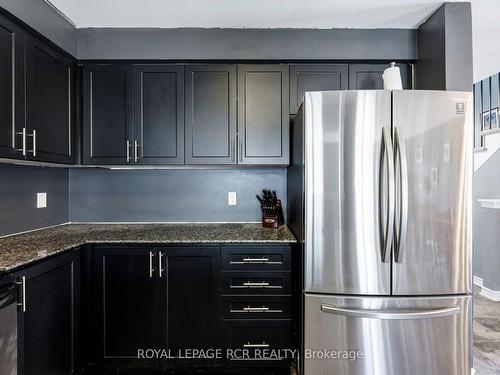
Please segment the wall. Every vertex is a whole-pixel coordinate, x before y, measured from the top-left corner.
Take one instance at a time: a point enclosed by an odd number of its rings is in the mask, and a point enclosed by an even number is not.
[[[473,0],[471,4],[472,6],[473,45],[474,67],[474,82],[477,82],[500,71],[500,44],[498,40],[500,33],[500,24],[499,20],[500,8],[500,1],[496,0]]]
[[[78,59],[168,59],[181,60],[185,59],[218,60],[248,59],[252,60],[283,59],[305,60],[324,59],[357,59],[374,60],[379,59],[412,60],[416,59],[416,31],[405,29],[331,29],[327,30],[307,29],[181,29],[79,29],[77,38],[78,52]]]
[[[70,221],[75,222],[95,221],[100,222],[182,222],[189,221],[244,222],[260,220],[260,209],[255,195],[265,188],[276,190],[285,205],[286,199],[286,169],[248,169],[233,169],[207,170],[203,169],[147,170],[71,169],[70,174]],[[236,191],[238,204],[234,206],[227,206],[227,195],[228,191]]]
[[[0,0],[0,7],[11,13],[35,30],[72,55],[76,57],[76,37],[77,31],[73,25],[66,20],[53,8],[43,0]]]
[[[500,149],[480,168],[474,174],[474,266],[474,275],[483,279],[483,285],[487,288],[500,291],[500,274],[499,270],[500,260],[500,225],[500,210],[484,208],[477,202],[477,199],[500,199],[500,175],[499,171],[500,159]]]
[[[418,42],[418,60],[416,64],[416,89],[462,91],[471,91],[473,82],[472,28],[471,17],[471,4],[466,2],[458,2],[454,3],[445,3],[418,28],[417,38]]]
[[[0,165],[0,235],[4,235],[48,226],[63,223],[69,221],[68,169],[62,168],[53,168],[12,165]],[[36,192],[47,192],[47,208],[36,209]]]

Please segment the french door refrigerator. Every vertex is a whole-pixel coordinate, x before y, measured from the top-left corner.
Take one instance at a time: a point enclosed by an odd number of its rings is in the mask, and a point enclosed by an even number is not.
[[[470,93],[437,91],[333,91],[307,93],[295,124],[303,129],[303,139],[299,136],[295,141],[302,142],[304,205],[304,373],[309,375],[465,375],[471,372],[472,286],[471,259],[472,151],[472,101]],[[329,352],[338,358],[325,358],[325,350]]]

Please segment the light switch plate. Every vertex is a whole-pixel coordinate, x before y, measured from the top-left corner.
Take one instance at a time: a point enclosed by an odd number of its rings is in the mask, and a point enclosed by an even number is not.
[[[237,205],[237,199],[236,192],[228,192],[228,205]]]
[[[47,193],[43,192],[44,193],[37,193],[37,208],[46,208],[47,206]]]

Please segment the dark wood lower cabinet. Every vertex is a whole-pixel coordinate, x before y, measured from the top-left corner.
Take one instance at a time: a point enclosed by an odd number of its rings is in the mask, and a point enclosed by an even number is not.
[[[140,359],[137,351],[155,348],[159,346],[158,320],[159,306],[158,301],[157,252],[154,248],[140,247],[130,247],[100,246],[95,248],[95,264],[94,275],[97,289],[94,295],[96,331],[95,341],[95,355],[99,362],[106,362],[119,365],[154,365],[153,361]]]
[[[260,375],[286,373],[294,358],[251,360],[258,355],[268,356],[271,350],[294,349],[293,337],[292,274],[290,265],[291,248],[283,245],[264,245],[260,246],[184,244],[180,245],[127,245],[110,244],[83,247],[16,272],[20,292],[19,323],[19,375],[44,374],[59,375],[83,372],[87,374],[141,374],[170,372],[181,373],[254,374],[257,368]],[[281,263],[281,269],[271,269],[266,267],[266,262]],[[81,320],[80,307],[81,303],[84,307]]]
[[[52,259],[20,271],[16,275],[20,284],[20,304],[18,318],[18,363],[20,375],[45,374],[56,375],[71,374],[78,366],[79,340],[80,282],[80,270],[79,251],[74,251],[68,254]]]
[[[168,248],[160,252],[164,261],[161,266],[163,268],[161,285],[162,317],[162,324],[161,331],[165,334],[163,343],[177,359],[162,361],[166,366],[175,366],[177,362],[199,364],[204,363],[213,365],[215,361],[209,359],[191,360],[183,359],[188,349],[206,350],[220,347],[219,312],[220,308],[219,275],[220,251],[219,247],[196,247],[189,246]]]

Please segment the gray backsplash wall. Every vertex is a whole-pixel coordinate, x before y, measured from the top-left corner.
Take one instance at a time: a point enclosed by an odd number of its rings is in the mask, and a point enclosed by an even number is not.
[[[488,288],[495,290],[500,290],[500,274],[497,267],[500,263],[500,211],[495,209],[483,208],[476,199],[500,199],[500,175],[499,171],[500,159],[500,149],[484,163],[474,174],[474,237],[474,275],[483,279],[483,285]]]
[[[48,226],[63,223],[69,221],[69,204],[68,181],[69,176],[68,169],[62,168],[54,168],[13,165],[0,165],[0,235],[4,235]],[[37,209],[36,204],[36,192],[47,192],[47,208]]]
[[[276,190],[282,201],[286,202],[286,168],[261,169],[246,168],[242,169],[218,169],[125,170],[95,169],[70,169],[70,221],[75,222],[187,222],[191,221],[208,222],[244,222],[260,220],[260,209],[255,196],[263,188]],[[227,196],[229,191],[237,191],[237,206],[227,206]]]

